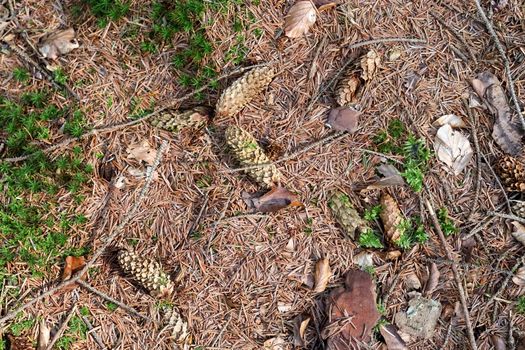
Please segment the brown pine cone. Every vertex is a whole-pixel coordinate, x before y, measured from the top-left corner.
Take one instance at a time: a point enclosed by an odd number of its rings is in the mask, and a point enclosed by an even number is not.
[[[341,80],[338,85],[336,93],[336,99],[337,103],[341,106],[347,106],[355,102],[360,94],[363,83],[362,79],[360,78],[360,74],[355,72],[351,70]]]
[[[163,327],[171,328],[172,334],[172,338],[176,344],[185,344],[189,338],[188,324],[184,319],[176,307],[169,305],[171,306],[163,306],[161,311],[163,315]]]
[[[512,206],[512,210],[514,214],[518,216],[518,217],[525,218],[525,201],[516,201]]]
[[[209,117],[209,109],[202,106],[198,106],[189,110],[183,111],[168,111],[154,117],[150,122],[153,126],[173,132],[180,132],[182,129],[187,128],[197,129],[205,126]]]
[[[237,80],[223,92],[216,106],[216,113],[220,116],[232,116],[239,112],[244,106],[250,102],[259,94],[266,89],[272,80],[276,73],[274,68],[269,66],[262,67],[256,68],[247,73]]]
[[[123,270],[125,272],[135,279],[139,284],[155,296],[164,296],[169,295],[172,291],[174,286],[168,274],[164,272],[159,262],[140,256],[134,252],[127,250],[120,250],[117,257],[119,264]]]
[[[229,126],[226,131],[226,140],[228,145],[231,149],[242,167],[247,167],[262,164],[270,163],[270,160],[258,144],[256,139],[248,132],[236,126]],[[273,187],[280,183],[281,174],[274,164],[246,170],[245,172],[250,176],[258,183],[262,186],[267,187]]]
[[[382,208],[380,215],[381,219],[383,223],[386,235],[390,242],[395,244],[399,239],[403,233],[400,227],[403,221],[403,217],[401,212],[396,201],[387,193],[383,193],[381,196],[380,201]]]
[[[524,163],[520,160],[509,156],[506,156],[501,159],[497,165],[496,169],[501,179],[503,184],[509,192],[525,192],[525,167]]]
[[[355,210],[350,201],[349,197],[345,194],[341,192],[337,191],[332,196],[329,202],[329,206],[333,213],[337,221],[344,231],[350,238],[355,239],[355,232],[358,227],[363,233],[367,226],[366,222],[360,217],[359,213]]]

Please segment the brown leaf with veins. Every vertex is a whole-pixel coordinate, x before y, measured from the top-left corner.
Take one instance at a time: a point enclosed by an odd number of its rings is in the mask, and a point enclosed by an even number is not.
[[[256,211],[265,213],[278,211],[289,206],[295,207],[304,205],[299,201],[299,197],[287,189],[281,186],[278,186],[266,193],[260,197],[248,197],[244,198],[248,206]]]
[[[306,34],[316,21],[317,11],[315,7],[310,0],[306,1],[299,1],[294,4],[290,9],[285,19],[284,29],[286,37],[293,38],[297,38],[302,36]]]
[[[304,347],[305,343],[304,338],[306,330],[310,320],[310,318],[305,316],[301,314],[294,318],[293,323],[293,343],[295,347]]]
[[[339,131],[346,131],[350,133],[355,132],[358,128],[359,119],[362,113],[352,108],[348,107],[339,107],[331,110],[329,114],[327,124],[333,129]]]
[[[82,256],[78,257],[72,256],[67,256],[65,260],[65,267],[62,276],[62,281],[70,279],[72,275],[81,270],[85,265],[85,258]]]
[[[40,38],[39,43],[39,50],[44,58],[48,58],[53,60],[57,59],[59,55],[67,54],[74,49],[79,47],[78,43],[75,39],[75,32],[73,28],[69,28],[64,30],[58,30],[50,33]]]
[[[400,336],[397,331],[396,327],[390,324],[380,326],[380,332],[384,339],[388,350],[407,350],[408,348],[404,340]]]
[[[154,162],[156,157],[156,152],[151,146],[147,140],[143,140],[145,141],[135,143],[129,146],[126,150],[128,154],[127,158],[135,159],[139,161],[139,162],[143,162],[147,165],[151,166]]]
[[[330,267],[328,258],[323,258],[316,262],[314,279],[315,277],[315,283],[314,292],[319,293],[323,292],[325,290],[329,280],[332,274]]]

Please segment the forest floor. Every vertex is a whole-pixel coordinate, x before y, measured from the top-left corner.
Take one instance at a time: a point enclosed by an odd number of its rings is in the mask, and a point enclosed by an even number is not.
[[[320,333],[327,319],[324,302],[330,290],[343,284],[345,272],[358,267],[356,256],[371,252],[374,266],[367,268],[376,283],[377,301],[384,322],[393,323],[395,314],[408,309],[407,277],[415,275],[425,285],[433,262],[440,273],[439,282],[429,297],[440,302],[444,310],[430,339],[409,339],[409,349],[468,349],[468,332],[451,266],[457,266],[469,313],[468,317],[479,349],[490,349],[494,343],[525,346],[525,300],[519,285],[510,281],[524,254],[525,247],[511,236],[511,221],[489,213],[509,214],[507,203],[520,195],[506,194],[492,170],[504,154],[491,137],[494,119],[488,111],[471,106],[475,93],[469,82],[481,72],[491,71],[509,92],[503,60],[477,11],[475,1],[345,1],[318,14],[316,22],[305,36],[293,39],[283,36],[284,19],[293,1],[181,0],[156,2],[132,0],[127,4],[110,0],[56,1],[10,0],[3,5],[12,16],[1,26],[0,87],[0,212],[0,318],[60,282],[66,256],[92,258],[138,200],[144,185],[146,166],[128,154],[145,141],[154,152],[167,140],[167,145],[148,191],[126,226],[83,277],[90,285],[146,316],[146,321],[80,286],[68,287],[39,300],[0,325],[0,349],[14,349],[26,339],[35,346],[43,322],[55,333],[67,315],[72,316],[57,343],[57,349],[101,349],[95,338],[108,349],[173,349],[171,333],[159,325],[162,304],[174,305],[187,321],[194,349],[262,349],[269,339],[283,338],[282,349],[293,349],[293,319],[301,313],[311,318],[304,337],[306,349],[323,349]],[[169,103],[179,110],[198,105],[214,107],[221,93],[240,75],[216,79],[237,69],[271,61],[279,71],[267,89],[233,117],[215,117],[205,129],[176,133],[160,130],[143,121],[121,128],[120,123],[142,118]],[[297,194],[304,206],[271,213],[251,213],[242,196],[261,189],[241,172],[231,171],[237,166],[224,142],[224,129],[233,123],[252,133],[263,147],[274,150],[273,160],[304,150],[277,165],[287,188]],[[368,249],[343,233],[328,205],[334,191],[343,191],[360,214],[372,211],[383,192],[395,198],[405,218],[420,222],[429,240],[395,247],[381,236],[383,249]],[[326,126],[327,111],[336,106],[333,79],[340,79],[342,66],[354,67],[372,49],[382,58],[374,77],[366,82],[356,106],[363,113],[356,132],[316,144],[334,132]],[[519,101],[525,100],[525,7],[520,0],[511,0],[490,18],[508,57]],[[165,302],[148,294],[116,267],[115,249],[124,247],[159,261],[177,279],[175,294]],[[431,123],[447,113],[460,116],[468,126],[460,132],[469,138],[475,155],[457,176],[435,156],[434,143],[437,128]],[[417,146],[431,151],[420,192],[407,185],[380,189],[365,189],[377,177],[375,167],[390,160],[403,171],[408,159],[399,149],[416,138],[424,141]],[[74,27],[79,47],[53,61],[37,57],[38,39],[54,29]],[[328,258],[331,274],[326,291],[317,294],[305,284],[320,258]],[[446,251],[436,233],[425,200],[436,209],[447,243]],[[78,139],[23,161],[8,161],[72,138]],[[353,43],[382,38],[416,38],[424,42],[383,41],[352,48]],[[50,79],[16,51],[23,51],[43,69],[53,68]],[[377,330],[368,348],[379,349],[385,343]],[[103,171],[110,163],[116,173],[109,184]],[[110,125],[118,126],[78,138],[87,132]],[[375,219],[374,228],[381,234],[383,226]],[[479,140],[479,150],[474,147],[473,135]],[[392,259],[391,251],[402,252]]]

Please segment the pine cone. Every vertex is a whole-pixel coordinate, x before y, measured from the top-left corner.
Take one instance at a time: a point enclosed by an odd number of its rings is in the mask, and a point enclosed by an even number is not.
[[[525,166],[523,162],[515,158],[508,156],[504,156],[500,161],[496,169],[498,172],[503,184],[508,191],[515,192],[525,192]]]
[[[160,263],[148,258],[141,257],[134,252],[127,250],[121,250],[118,254],[118,263],[125,272],[131,276],[153,295],[158,296],[164,296],[170,294],[172,291],[174,286],[168,274],[163,271]]]
[[[233,152],[242,167],[254,166],[255,165],[269,163],[271,162],[263,150],[258,144],[256,139],[248,132],[236,126],[229,126],[226,131],[226,139],[227,143]],[[278,169],[273,164],[244,171],[263,187],[273,187],[277,184],[279,184],[281,175]]]
[[[176,307],[172,306],[165,306],[162,308],[163,318],[163,326],[172,329],[172,337],[177,344],[182,344],[186,343],[189,336],[188,328],[188,324],[183,318]]]
[[[355,232],[358,227],[362,231],[366,230],[367,226],[366,222],[360,217],[358,212],[354,208],[351,203],[349,197],[345,194],[341,192],[337,191],[332,196],[329,203],[329,206],[333,213],[335,217],[337,222],[341,225],[344,231],[350,238],[355,239]]]
[[[513,213],[519,217],[524,218],[525,218],[525,201],[517,201],[513,204],[512,209]]]
[[[370,50],[366,56],[362,57],[361,62],[361,67],[363,71],[361,76],[363,80],[367,81],[372,79],[375,75],[381,64],[381,59],[378,55],[374,50]]]
[[[380,199],[380,203],[382,207],[380,215],[381,219],[383,222],[384,227],[387,238],[393,243],[394,243],[401,237],[402,231],[399,226],[403,221],[403,217],[401,212],[396,202],[389,194],[383,193]]]
[[[174,132],[179,132],[185,128],[190,128],[197,129],[202,127],[206,124],[209,117],[209,108],[198,106],[186,111],[170,111],[162,113],[151,120],[151,124],[156,127]]]
[[[265,66],[253,69],[237,80],[223,92],[216,106],[216,114],[223,116],[232,116],[241,110],[246,104],[250,102],[268,86],[276,73],[274,67]]]
[[[358,73],[353,71],[349,71],[343,78],[339,83],[336,93],[336,99],[337,103],[341,106],[347,106],[351,104],[355,101],[359,94],[363,83]]]

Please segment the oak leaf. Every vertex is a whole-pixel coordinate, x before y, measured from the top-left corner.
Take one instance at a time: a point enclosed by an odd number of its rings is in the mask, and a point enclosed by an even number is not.
[[[57,30],[50,33],[42,37],[39,41],[39,50],[44,58],[48,58],[53,60],[57,59],[59,55],[67,54],[74,49],[79,47],[78,43],[75,39],[75,32],[73,28],[69,28],[64,30]]]
[[[317,11],[315,7],[310,0],[305,1],[299,1],[294,4],[290,9],[285,19],[285,26],[284,24],[285,35],[290,38],[295,38],[300,37],[307,33],[312,25],[316,22],[317,15]]]
[[[449,166],[456,176],[460,174],[468,164],[474,154],[468,139],[464,135],[457,131],[453,131],[451,125],[447,124],[439,128],[435,140],[435,146],[437,158]]]

